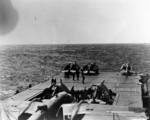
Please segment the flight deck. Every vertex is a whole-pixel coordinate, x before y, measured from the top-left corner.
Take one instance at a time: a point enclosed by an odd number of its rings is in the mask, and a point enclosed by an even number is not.
[[[124,76],[119,72],[102,72],[98,75],[90,76],[86,75],[85,78],[85,82],[83,85],[81,76],[78,81],[75,76],[75,80],[74,81],[71,75],[70,78],[64,78],[64,74],[63,73],[60,75],[53,77],[57,79],[57,83],[58,85],[61,78],[64,85],[65,84],[70,90],[74,85],[74,90],[83,90],[83,89],[91,87],[93,85],[99,85],[105,80],[104,84],[108,87],[107,88],[112,90],[116,95],[115,97],[112,105],[101,105],[103,106],[99,107],[100,111],[104,111],[102,110],[107,109],[105,112],[105,113],[107,117],[107,115],[106,111],[109,111],[111,109],[116,109],[119,113],[119,106],[121,111],[121,109],[126,109],[130,107],[142,108],[143,106],[142,95],[141,86],[139,83],[139,81],[140,77],[136,75],[132,76]],[[29,104],[30,100],[34,98],[43,92],[44,89],[50,87],[51,85],[51,79],[49,80],[38,84],[28,89],[9,98],[1,102],[1,107],[5,107],[5,110],[9,111],[9,113],[14,115],[16,118],[20,111],[20,109],[22,109]],[[142,117],[146,115],[145,114],[143,111],[143,113],[138,114],[136,115]],[[10,118],[14,119],[13,117]]]

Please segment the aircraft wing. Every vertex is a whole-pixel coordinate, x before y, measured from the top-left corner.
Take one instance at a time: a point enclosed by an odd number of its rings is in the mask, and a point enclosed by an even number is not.
[[[0,104],[0,120],[14,120],[18,119],[18,115],[29,105],[31,101],[1,101]],[[31,114],[35,113],[36,110],[38,105],[42,105],[47,103],[47,101],[42,101],[44,102],[33,102],[29,108],[26,112],[26,113],[30,113]]]
[[[145,117],[145,112],[144,114],[145,109],[138,107],[121,106],[112,106],[108,105],[92,104],[82,104],[80,107],[78,112],[76,116],[77,120],[89,120],[91,117],[91,120],[98,120],[102,119],[107,120],[113,119],[114,116],[119,117],[120,117],[120,120],[132,120],[132,117],[136,118],[136,117],[141,120],[143,119],[144,120],[144,119],[147,120],[143,117]],[[63,110],[63,113],[64,117],[67,116],[71,116],[72,114],[73,109],[74,111],[74,107],[78,104],[65,104],[61,106]]]

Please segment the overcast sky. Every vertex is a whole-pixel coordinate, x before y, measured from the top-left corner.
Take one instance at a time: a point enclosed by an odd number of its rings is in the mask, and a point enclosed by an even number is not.
[[[61,44],[68,44],[78,43],[76,44],[85,43],[150,43],[150,1],[148,0],[88,0],[11,0],[12,8],[17,12],[18,16],[16,24],[10,31],[5,33],[6,34],[0,33],[0,44]]]

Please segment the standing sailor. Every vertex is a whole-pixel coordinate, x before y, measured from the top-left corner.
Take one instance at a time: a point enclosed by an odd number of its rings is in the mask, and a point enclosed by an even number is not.
[[[79,76],[80,74],[79,69],[80,71],[80,66],[78,65],[76,61],[75,62],[75,67],[77,78],[77,80],[79,80]]]
[[[74,81],[75,75],[75,73],[72,73],[73,77],[73,81]]]
[[[77,79],[78,81],[79,79],[79,74],[80,74],[78,69],[77,71],[76,69]]]
[[[82,76],[82,83],[84,84],[85,77],[83,73]]]

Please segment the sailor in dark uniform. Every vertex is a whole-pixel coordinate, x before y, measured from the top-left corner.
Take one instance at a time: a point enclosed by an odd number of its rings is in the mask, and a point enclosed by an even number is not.
[[[80,74],[78,69],[77,71],[76,69],[77,80],[79,80],[79,74]]]
[[[73,79],[74,81],[75,79],[74,80],[75,77],[75,73],[72,73]]]
[[[84,85],[85,78],[84,74],[82,74],[82,82]]]
[[[70,63],[67,65],[66,66],[64,69],[65,73],[64,71],[64,76],[65,78],[69,78],[70,71],[71,67],[71,63]]]
[[[78,65],[76,61],[75,62],[74,66],[75,64],[74,68],[75,67],[74,69],[76,70],[77,80],[79,80],[79,76],[80,74],[79,69],[80,71],[80,66]]]

